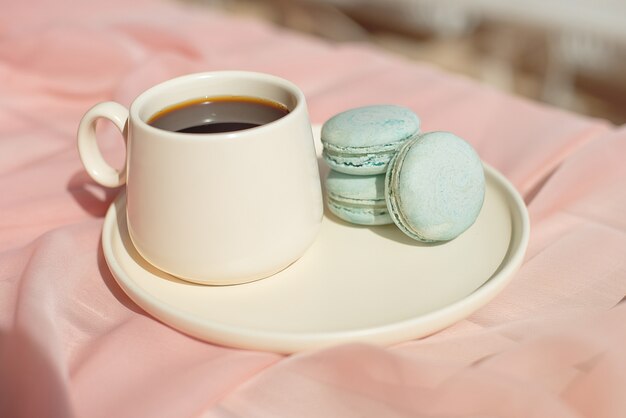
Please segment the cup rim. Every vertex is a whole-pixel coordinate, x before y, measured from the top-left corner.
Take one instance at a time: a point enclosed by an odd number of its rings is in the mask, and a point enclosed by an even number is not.
[[[229,139],[245,137],[270,129],[274,129],[294,118],[301,112],[305,105],[305,96],[301,89],[292,82],[280,77],[271,74],[251,71],[224,70],[222,71],[199,72],[168,79],[149,88],[136,97],[131,104],[129,111],[130,119],[133,124],[137,124],[149,132],[174,139],[179,140],[212,140]],[[292,94],[296,100],[295,106],[290,110],[288,114],[274,121],[255,127],[238,131],[215,133],[186,133],[164,130],[150,125],[140,117],[140,111],[145,105],[147,100],[158,91],[168,89],[182,82],[191,82],[195,80],[221,77],[238,77],[257,80],[275,84]]]

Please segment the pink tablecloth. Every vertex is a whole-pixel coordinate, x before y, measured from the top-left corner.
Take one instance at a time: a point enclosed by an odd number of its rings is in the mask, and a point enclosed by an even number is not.
[[[470,81],[360,45],[333,45],[255,22],[151,0],[146,1],[64,2],[4,2],[0,19],[0,417],[405,417],[626,417],[626,363],[622,348],[626,341],[626,305],[619,303],[626,291],[626,131],[602,122],[517,99]],[[140,91],[159,81],[185,73],[220,69],[248,69],[273,73],[291,79],[304,89],[314,123],[349,107],[374,103],[395,103],[411,107],[423,118],[425,130],[449,129],[471,141],[483,159],[503,172],[525,196],[531,213],[532,235],[526,261],[510,286],[498,298],[466,320],[432,337],[388,348],[354,344],[290,356],[230,349],[192,339],[151,318],[124,295],[109,273],[99,243],[103,216],[116,192],[96,186],[83,171],[75,146],[75,128],[85,110],[98,101],[112,99],[128,105]],[[106,125],[99,136],[108,159],[120,165],[125,153],[117,131]]]

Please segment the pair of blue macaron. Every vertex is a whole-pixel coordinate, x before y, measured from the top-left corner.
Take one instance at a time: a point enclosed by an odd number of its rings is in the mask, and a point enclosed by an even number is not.
[[[374,105],[349,110],[336,115],[327,121],[322,128],[321,138],[324,149],[323,157],[331,169],[325,182],[328,209],[342,220],[361,225],[381,225],[394,223],[408,236],[421,242],[436,242],[454,239],[470,227],[476,220],[483,204],[485,192],[485,179],[482,163],[478,155],[468,143],[450,132],[420,133],[421,120],[408,108],[392,105]]]

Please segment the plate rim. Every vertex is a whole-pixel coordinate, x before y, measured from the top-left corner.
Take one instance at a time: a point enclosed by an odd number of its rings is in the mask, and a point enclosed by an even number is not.
[[[523,262],[528,245],[530,233],[530,223],[527,209],[521,196],[510,182],[498,170],[484,163],[485,170],[507,194],[511,219],[512,234],[505,261],[481,286],[462,298],[445,306],[421,315],[372,327],[338,331],[316,332],[269,331],[238,327],[213,321],[208,321],[185,312],[145,291],[127,274],[116,258],[112,243],[112,235],[117,228],[117,208],[125,198],[126,190],[122,190],[112,203],[107,211],[103,225],[101,241],[106,262],[116,282],[135,303],[149,314],[164,323],[184,333],[209,342],[230,347],[286,353],[290,353],[347,342],[366,342],[387,345],[424,337],[441,330],[467,317],[493,299],[510,281]],[[516,240],[514,235],[519,235]]]

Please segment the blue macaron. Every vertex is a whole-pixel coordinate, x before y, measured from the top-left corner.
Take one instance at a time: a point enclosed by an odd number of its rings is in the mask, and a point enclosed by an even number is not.
[[[482,207],[485,194],[485,180],[484,171],[480,158],[472,147],[466,142],[452,133],[444,132],[431,132],[415,137],[401,146],[389,165],[385,181],[385,193],[387,205],[393,222],[408,236],[419,241],[428,242],[448,241],[455,238],[469,228],[476,220]]]
[[[324,123],[321,133],[321,140],[324,148],[323,157],[331,169],[348,174],[361,175],[385,174],[389,162],[399,147],[406,141],[418,134],[420,129],[420,118],[408,108],[394,105],[374,105],[356,108],[337,114]]]
[[[381,225],[393,223],[388,211],[385,198],[385,174],[377,175],[355,176],[330,170],[325,182],[327,206],[331,212],[340,218],[348,222],[363,225]]]

